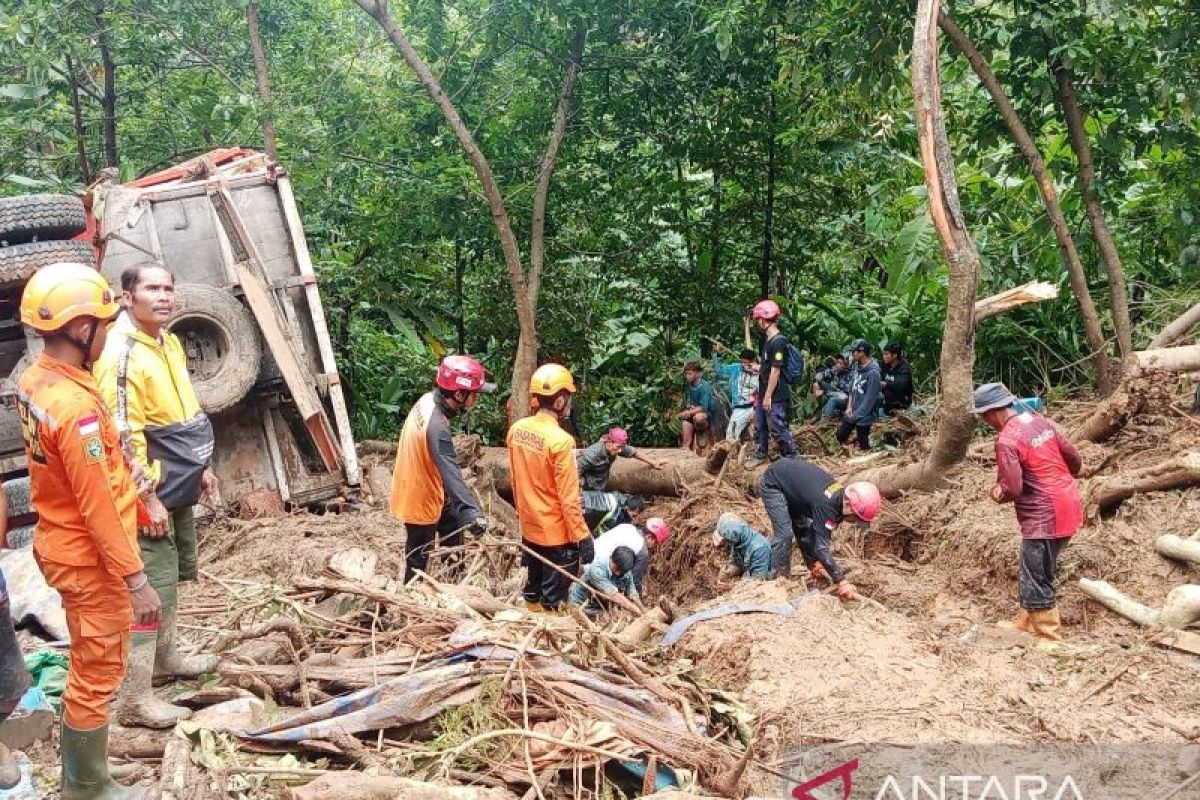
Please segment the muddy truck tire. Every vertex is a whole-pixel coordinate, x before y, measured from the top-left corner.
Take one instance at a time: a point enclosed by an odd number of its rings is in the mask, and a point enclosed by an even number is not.
[[[0,247],[0,286],[23,283],[42,267],[61,262],[80,263],[96,268],[96,261],[93,249],[87,243],[75,241],[45,241]]]
[[[55,194],[34,194],[0,199],[0,244],[15,245],[38,241],[67,240],[83,232],[86,228],[86,216],[83,203],[75,196]]]
[[[237,297],[225,290],[201,284],[181,284],[176,287],[176,312],[170,324],[171,330],[180,340],[187,358],[189,373],[201,407],[211,415],[228,409],[244,398],[254,384],[259,372],[262,353],[258,332],[249,312]]]

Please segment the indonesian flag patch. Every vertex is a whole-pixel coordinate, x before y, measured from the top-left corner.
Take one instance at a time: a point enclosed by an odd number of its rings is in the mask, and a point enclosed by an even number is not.
[[[93,436],[99,433],[100,429],[99,417],[96,414],[81,418],[78,422],[78,432],[81,437],[86,437]]]

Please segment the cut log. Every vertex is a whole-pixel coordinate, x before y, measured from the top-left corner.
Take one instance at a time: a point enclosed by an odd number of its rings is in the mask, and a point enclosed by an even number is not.
[[[667,615],[663,609],[656,607],[644,615],[634,620],[619,633],[617,638],[622,647],[629,649],[648,640],[652,636],[656,629],[665,626]]]
[[[1148,349],[1154,349],[1168,347],[1188,333],[1196,324],[1200,323],[1200,302],[1193,305],[1165,327],[1149,342]]]
[[[705,459],[681,448],[643,449],[638,451],[649,458],[666,463],[664,469],[656,470],[638,460],[619,458],[613,463],[607,490],[637,495],[678,497],[686,487],[697,487],[712,480]],[[481,473],[489,472],[494,476],[496,489],[505,498],[511,497],[508,453],[506,448],[486,447],[476,466]]]
[[[1176,348],[1150,349],[1134,353],[1128,370],[1115,392],[1090,415],[1075,431],[1076,437],[1087,441],[1100,442],[1112,436],[1146,406],[1152,392],[1162,392],[1162,381],[1151,381],[1145,377],[1150,373],[1157,372],[1180,373],[1200,370],[1200,344]]]
[[[1033,281],[1021,286],[1015,287],[977,301],[975,305],[975,320],[977,325],[987,319],[1027,305],[1038,303],[1058,297],[1059,291],[1055,285],[1045,282]]]
[[[1091,517],[1098,511],[1109,511],[1134,494],[1179,489],[1200,484],[1200,452],[1192,451],[1150,466],[1094,480],[1088,485],[1086,493],[1086,507]]]
[[[1158,538],[1155,545],[1156,552],[1168,558],[1200,565],[1200,534],[1194,534],[1189,538],[1181,537],[1175,534],[1166,534]]]
[[[1161,609],[1152,608],[1132,599],[1108,582],[1082,579],[1078,582],[1081,590],[1088,596],[1123,617],[1141,626],[1151,628],[1161,627],[1172,630],[1181,630],[1200,620],[1200,585],[1186,584],[1176,587],[1169,592]]]
[[[1135,368],[1143,373],[1152,370],[1158,370],[1170,372],[1188,372],[1200,370],[1200,345],[1190,345],[1173,348],[1162,348],[1139,351],[1134,354],[1134,360]]]

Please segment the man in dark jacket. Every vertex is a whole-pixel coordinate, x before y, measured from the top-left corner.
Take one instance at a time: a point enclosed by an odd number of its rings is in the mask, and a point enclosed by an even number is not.
[[[881,375],[878,363],[871,358],[871,346],[866,340],[860,339],[855,342],[851,357],[855,363],[852,386],[845,414],[836,434],[837,441],[843,445],[847,444],[852,433],[856,433],[858,446],[862,450],[870,450],[870,429],[876,417],[876,409],[879,403],[881,384]]]
[[[906,410],[911,407],[913,400],[913,389],[912,372],[909,364],[903,356],[902,344],[893,341],[883,348],[883,365],[881,373],[883,408],[885,414]]]

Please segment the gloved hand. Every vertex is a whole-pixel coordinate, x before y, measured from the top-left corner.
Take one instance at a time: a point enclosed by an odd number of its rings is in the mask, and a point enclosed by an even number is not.
[[[860,599],[860,597],[855,586],[847,580],[843,580],[834,587],[834,595],[843,601],[855,600]]]
[[[595,556],[594,538],[589,534],[586,538],[578,542],[580,564],[585,565],[589,564],[594,560]]]
[[[481,516],[477,518],[469,525],[468,529],[471,534],[477,537],[485,533],[489,528],[490,523],[486,517]]]
[[[830,582],[831,579],[828,573],[820,562],[814,562],[809,568],[810,579],[814,581],[819,581]]]

